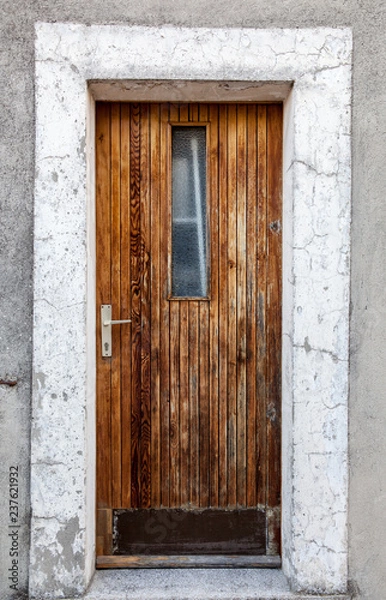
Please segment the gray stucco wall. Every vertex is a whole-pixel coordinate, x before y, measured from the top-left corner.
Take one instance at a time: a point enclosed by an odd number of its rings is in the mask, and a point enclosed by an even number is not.
[[[353,589],[362,600],[381,600],[386,597],[386,538],[386,405],[384,401],[386,385],[385,352],[386,326],[385,292],[386,280],[383,251],[386,246],[386,205],[384,198],[386,171],[384,167],[386,125],[385,50],[386,6],[382,0],[271,0],[245,0],[241,3],[232,3],[227,0],[196,0],[191,5],[181,0],[144,0],[132,2],[97,0],[91,3],[68,0],[2,1],[0,17],[1,119],[0,165],[1,173],[0,202],[0,309],[1,319],[0,342],[0,379],[18,381],[16,386],[0,385],[0,596],[6,600],[20,597],[26,586],[29,508],[28,503],[32,286],[32,233],[34,158],[34,22],[39,21],[65,21],[87,23],[132,23],[150,25],[168,23],[187,26],[304,27],[324,26],[352,27],[354,39],[353,102],[353,181],[351,323],[350,438],[350,577]],[[12,541],[9,506],[9,474],[11,466],[19,466],[18,527],[13,537],[17,541],[19,590],[14,592],[9,588],[12,560],[9,555]]]

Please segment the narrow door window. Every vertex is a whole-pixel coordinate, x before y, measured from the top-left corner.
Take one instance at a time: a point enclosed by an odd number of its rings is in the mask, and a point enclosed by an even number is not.
[[[208,272],[207,263],[206,180],[206,128],[202,126],[173,126],[172,131],[172,295],[179,297],[206,297]]]

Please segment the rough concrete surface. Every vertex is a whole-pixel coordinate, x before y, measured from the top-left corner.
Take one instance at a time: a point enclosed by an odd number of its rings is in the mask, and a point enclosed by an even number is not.
[[[294,89],[285,103],[284,194],[283,228],[285,234],[283,270],[283,302],[289,315],[283,321],[283,337],[290,341],[283,352],[283,370],[291,374],[283,383],[283,406],[294,418],[283,417],[283,484],[282,488],[284,569],[295,589],[331,592],[347,590],[347,420],[350,169],[351,32],[347,29],[232,29],[66,25],[62,24],[38,24],[36,44],[36,184],[35,188],[33,420],[31,443],[31,550],[30,595],[81,593],[88,582],[87,565],[95,565],[89,541],[96,527],[89,517],[95,502],[88,490],[95,471],[92,440],[94,403],[86,400],[95,396],[88,356],[95,357],[95,348],[87,349],[87,340],[93,338],[95,323],[88,325],[86,305],[94,308],[94,283],[86,284],[93,265],[91,247],[87,254],[87,205],[86,164],[82,141],[86,135],[86,80],[157,79],[162,80],[195,78],[199,80],[232,79],[235,73],[251,93],[253,81],[294,81]],[[66,533],[67,545],[60,541]]]
[[[384,254],[386,245],[385,157],[386,111],[386,52],[385,48],[386,6],[383,0],[285,0],[232,2],[224,0],[199,0],[190,5],[182,0],[128,2],[95,0],[91,3],[71,0],[2,0],[0,4],[1,131],[0,152],[1,185],[0,194],[0,308],[1,320],[0,343],[0,379],[17,381],[16,387],[0,384],[0,596],[6,600],[20,598],[27,587],[29,496],[29,461],[32,281],[32,228],[34,156],[34,25],[36,21],[94,23],[114,23],[155,25],[167,23],[190,26],[253,27],[352,27],[354,43],[353,80],[353,188],[351,269],[350,410],[349,567],[351,586],[356,598],[363,600],[384,600],[386,585],[386,483],[386,404],[384,400],[386,385],[385,355],[386,319]],[[20,476],[18,503],[18,591],[9,588],[10,549],[9,468],[18,465]]]
[[[108,572],[98,572],[83,600],[349,600],[349,596],[345,595],[324,596],[314,595],[301,595],[291,592],[286,579],[280,571],[273,569],[262,570],[256,569],[226,569],[222,570],[208,569],[201,569],[189,570],[181,569],[165,570],[154,569],[134,571],[118,571],[112,582]]]

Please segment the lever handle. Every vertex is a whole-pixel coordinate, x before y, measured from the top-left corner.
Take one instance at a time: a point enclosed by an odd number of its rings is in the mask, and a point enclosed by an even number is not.
[[[130,323],[133,321],[130,319],[127,319],[123,320],[107,320],[103,322],[103,326],[107,326],[111,325],[120,324]]]
[[[112,340],[111,327],[112,325],[121,324],[131,323],[132,319],[114,320],[112,318],[112,309],[111,305],[101,305],[101,329],[102,351],[102,357],[112,357]]]

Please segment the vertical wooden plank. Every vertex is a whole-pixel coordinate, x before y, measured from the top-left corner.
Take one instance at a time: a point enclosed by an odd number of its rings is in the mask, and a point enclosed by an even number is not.
[[[160,319],[161,292],[160,285],[160,257],[161,253],[160,240],[160,180],[161,176],[160,169],[160,120],[158,104],[150,104],[150,179],[151,199],[150,203],[151,225],[151,309],[151,506],[156,508],[161,506],[161,396],[160,381],[161,377],[160,344],[160,330],[161,326]]]
[[[179,302],[170,301],[169,312],[170,317],[169,326],[169,347],[170,351],[169,358],[169,367],[170,377],[169,382],[170,390],[169,413],[169,432],[170,458],[169,471],[170,475],[169,506],[174,507],[178,506],[180,497],[180,380],[180,307]],[[172,203],[172,170],[171,152],[172,140],[170,137],[167,142],[168,145],[167,150],[169,161],[170,170],[168,172],[168,196],[169,207],[168,209],[170,217],[168,222],[171,227]],[[169,286],[169,295],[171,288],[171,258],[172,254],[171,239],[171,229],[168,228],[168,242],[164,249],[168,254],[168,276],[170,281]],[[169,120],[172,122],[178,122],[181,109],[181,105],[177,104],[170,104],[169,111]],[[184,104],[185,108],[185,119],[188,120],[188,106]]]
[[[141,400],[140,455],[140,504],[142,508],[149,508],[151,503],[151,404],[150,392],[151,388],[150,373],[150,354],[151,350],[150,343],[150,288],[151,284],[150,273],[151,240],[150,221],[150,150],[149,146],[150,138],[149,104],[142,104],[140,108],[141,129],[140,142],[140,205],[140,244],[141,260],[140,264],[141,274],[140,284],[141,288],[140,296],[141,300]]]
[[[130,105],[122,102],[121,107],[121,315],[122,319],[131,319],[131,284],[130,261],[130,131]],[[122,507],[131,507],[131,367],[131,326],[125,326],[121,331],[121,393],[122,397],[121,408],[122,467],[121,476],[122,485],[121,496]]]
[[[175,507],[179,506],[180,496],[180,412],[179,408],[180,398],[180,380],[180,303],[172,301],[170,304],[170,430],[169,434],[170,438],[170,506]]]
[[[120,103],[112,103],[111,108],[111,229],[111,301],[113,318],[121,319],[121,215],[120,198],[121,194],[120,183],[120,162],[121,157],[120,138]],[[121,329],[127,326],[112,327],[111,389],[111,436],[112,458],[112,500],[113,506],[121,506],[121,389],[120,385],[121,347]]]
[[[199,445],[199,310],[197,301],[189,301],[189,409],[190,431],[190,502],[192,507],[199,507],[199,454],[200,450]]]
[[[267,380],[267,405],[266,409],[267,421],[267,502],[269,513],[267,553],[274,554],[280,552],[280,518],[279,514],[281,482],[280,457],[280,433],[281,415],[280,408],[281,386],[281,282],[282,278],[281,259],[282,186],[282,106],[278,104],[268,106],[267,111],[268,119],[267,128],[268,132],[267,159],[268,174],[267,181],[268,221],[267,225],[268,239],[267,326],[267,353],[268,357]]]
[[[169,507],[170,469],[169,422],[169,323],[169,282],[168,275],[170,271],[169,257],[170,223],[170,185],[168,177],[170,170],[170,157],[167,145],[171,143],[169,136],[169,104],[162,104],[160,108],[161,127],[160,132],[160,151],[159,155],[160,167],[160,219],[158,225],[160,229],[160,291],[161,295],[160,320],[160,338],[161,342],[160,357],[161,418],[161,504],[165,507]]]
[[[199,503],[200,507],[209,507],[210,503],[209,499],[210,495],[210,424],[209,417],[210,413],[209,390],[209,336],[210,332],[209,321],[209,306],[207,301],[198,302],[199,328],[199,422]]]
[[[196,122],[199,120],[199,105],[196,103],[192,103],[188,105],[189,109],[189,121]]]
[[[247,421],[246,431],[247,439],[247,507],[256,506],[257,471],[259,458],[257,442],[256,411],[256,378],[257,364],[256,357],[257,349],[256,345],[257,305],[256,299],[257,291],[257,246],[258,242],[257,219],[257,114],[257,105],[249,105],[247,113],[247,208],[246,216],[247,256],[247,309],[247,336],[246,349],[247,353],[246,390],[246,399]]]
[[[97,364],[97,458],[97,506],[102,508],[111,506],[111,448],[110,444],[111,432],[110,416],[111,372],[111,360],[102,358],[101,349],[101,323],[100,308],[101,304],[107,304],[111,302],[110,289],[110,192],[110,105],[102,103],[96,103],[96,247],[97,277],[96,300],[97,330],[96,340]]]
[[[208,217],[210,236],[210,324],[209,341],[210,345],[209,356],[209,371],[210,375],[209,386],[210,416],[210,507],[219,507],[219,321],[219,205],[219,174],[218,163],[219,159],[218,146],[218,105],[211,105],[207,117],[210,122],[208,134],[208,149],[209,165],[207,193],[208,199]]]
[[[266,262],[267,224],[267,186],[267,118],[266,113],[268,108],[264,105],[258,105],[258,111],[258,230],[257,266],[258,270],[258,321],[256,345],[257,351],[257,411],[258,433],[258,457],[259,455],[257,490],[257,503],[262,506],[266,505],[266,429],[266,291],[267,267]]]
[[[229,105],[228,110],[228,202],[228,321],[228,388],[227,392],[228,402],[228,504],[231,508],[236,506],[237,498],[237,433],[236,428],[237,418],[236,414],[237,382],[237,372],[236,368],[237,358],[237,138],[236,105]]]
[[[197,119],[195,120],[198,120],[202,122],[207,122],[209,119],[209,105],[207,104],[199,104],[198,107],[197,115]]]
[[[199,465],[200,493],[199,502],[201,507],[210,507],[210,501],[210,397],[210,357],[209,353],[210,343],[210,307],[207,301],[199,302],[198,310],[199,314],[199,435]],[[206,213],[207,259],[210,263],[210,248],[212,235],[210,219],[210,200],[211,196],[210,183],[211,177],[209,153],[210,137],[210,128],[207,128],[206,133]],[[194,104],[192,111],[193,120],[207,122],[209,114],[208,105],[202,104],[199,106]],[[209,264],[209,279],[210,277],[212,265]]]
[[[96,528],[97,532],[96,539],[96,555],[100,556],[112,554],[112,509],[98,509],[96,516]]]
[[[130,159],[130,196],[131,218],[131,285],[132,307],[132,437],[132,469],[131,484],[132,506],[136,508],[140,507],[140,441],[141,419],[141,266],[140,211],[140,108],[138,104],[131,104],[131,133],[130,144],[131,148]]]
[[[246,142],[247,138],[246,105],[238,105],[237,111],[237,211],[236,244],[237,266],[236,270],[237,280],[237,302],[236,311],[237,333],[237,353],[236,376],[237,383],[236,408],[237,447],[236,452],[237,474],[236,480],[237,498],[237,506],[246,507],[246,428],[247,424],[246,415],[246,363],[247,359],[246,338],[247,333],[246,312],[246,285],[247,281],[246,264],[246,220],[247,166],[246,159],[247,149]]]
[[[189,347],[188,343],[189,335],[189,301],[180,301],[180,337],[179,341],[180,349],[180,431],[181,457],[181,475],[180,479],[181,491],[181,506],[188,507],[189,497],[190,457],[190,434],[189,411]]]
[[[185,103],[181,103],[179,106],[179,120],[181,123],[190,121],[189,120],[189,104]],[[171,115],[171,120],[173,120],[172,116]]]
[[[219,110],[219,215],[219,322],[219,506],[225,509],[228,505],[228,453],[227,449],[228,443],[228,396],[227,392],[228,386],[228,230],[227,226],[228,218],[228,192],[227,188],[228,174],[228,128],[227,124],[228,110],[227,105],[220,105]]]
[[[173,122],[173,124],[177,123],[180,119],[180,112],[181,106],[185,106],[178,103],[170,103],[169,106],[169,113],[168,118],[170,122]],[[188,105],[185,105],[186,109],[186,120],[188,119],[187,106]],[[170,148],[164,150],[167,150],[170,155]],[[168,173],[169,179],[171,174],[172,173]],[[170,142],[171,144],[171,139]]]

